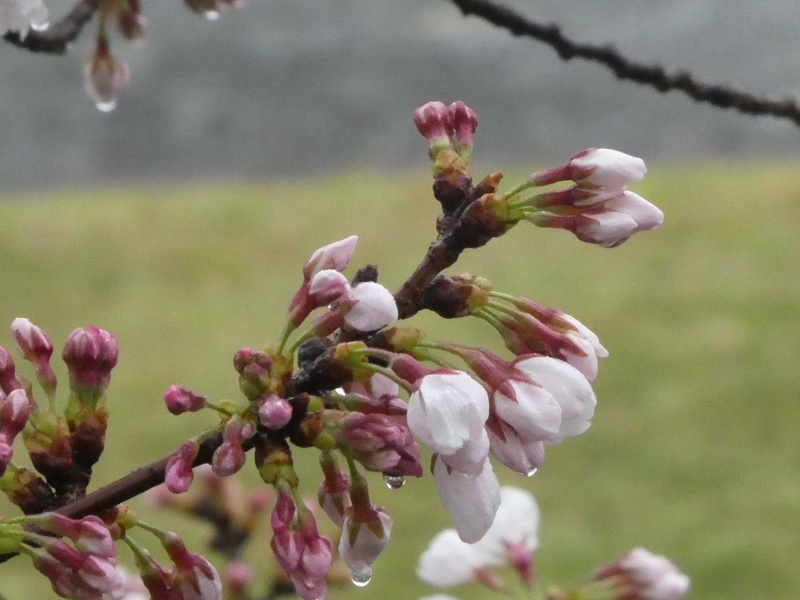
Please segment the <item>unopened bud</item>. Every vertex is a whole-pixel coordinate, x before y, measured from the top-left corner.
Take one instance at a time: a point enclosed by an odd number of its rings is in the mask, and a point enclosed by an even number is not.
[[[84,68],[84,88],[89,97],[94,101],[97,108],[103,112],[109,112],[115,108],[121,91],[127,86],[130,76],[128,65],[111,53],[105,38],[101,38],[94,53],[86,62]]]
[[[206,406],[207,402],[204,396],[197,394],[186,388],[177,385],[173,385],[164,393],[164,400],[168,409],[172,414],[177,415],[187,412],[197,412]]]
[[[477,117],[474,111],[461,101],[458,101],[451,104],[448,109],[454,132],[453,136],[455,144],[455,150],[463,159],[468,159],[471,153],[473,146],[473,137],[478,125]]]
[[[63,350],[62,357],[67,366],[70,380],[70,388],[80,397],[90,402],[96,401],[108,387],[112,369],[116,366],[119,352],[117,340],[111,333],[92,325],[87,329],[79,328],[74,330],[69,336]]]

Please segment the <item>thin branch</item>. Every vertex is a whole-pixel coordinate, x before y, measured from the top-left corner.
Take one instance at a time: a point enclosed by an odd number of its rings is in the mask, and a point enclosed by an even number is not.
[[[57,54],[62,54],[66,52],[71,44],[81,32],[83,28],[97,11],[103,0],[79,0],[70,12],[57,23],[50,26],[47,30],[39,32],[30,30],[23,39],[18,32],[9,32],[4,35],[4,39],[9,43],[36,53]]]
[[[661,93],[674,90],[682,92],[698,102],[707,103],[719,108],[732,109],[750,115],[767,115],[790,120],[800,127],[800,108],[793,98],[777,101],[757,96],[725,86],[698,82],[689,71],[667,72],[663,66],[642,64],[625,58],[611,45],[598,46],[573,42],[562,34],[558,25],[537,23],[506,6],[496,4],[488,0],[451,0],[465,16],[474,15],[518,37],[528,37],[544,43],[554,49],[562,60],[567,61],[576,58],[597,62],[609,68],[620,79],[628,80],[652,87]]]

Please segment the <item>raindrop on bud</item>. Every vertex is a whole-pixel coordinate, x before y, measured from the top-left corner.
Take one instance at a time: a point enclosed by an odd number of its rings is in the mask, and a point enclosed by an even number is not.
[[[95,107],[100,111],[106,113],[113,111],[117,105],[117,101],[95,101]]]
[[[50,25],[49,21],[45,20],[40,22],[30,22],[30,28],[35,31],[40,32],[46,31]]]
[[[538,468],[537,467],[533,467],[529,469],[526,474],[527,477],[531,477],[537,472]]]
[[[205,18],[210,21],[215,21],[219,19],[220,17],[220,12],[216,10],[208,10],[204,12],[204,14]]]
[[[354,585],[358,587],[363,587],[367,586],[370,582],[372,577],[372,569],[368,566],[359,570],[355,570],[351,571],[351,579]]]
[[[388,489],[394,490],[399,489],[403,487],[405,483],[405,477],[401,475],[400,476],[388,475],[384,475],[384,481]]]

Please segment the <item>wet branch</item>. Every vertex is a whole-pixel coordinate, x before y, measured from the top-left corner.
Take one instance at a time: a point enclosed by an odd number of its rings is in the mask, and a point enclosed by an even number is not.
[[[52,25],[45,31],[38,32],[31,29],[23,39],[18,32],[8,32],[3,36],[6,41],[16,46],[36,53],[55,54],[62,54],[66,52],[70,45],[78,36],[83,28],[97,11],[102,0],[79,0],[70,12],[57,23]]]
[[[619,79],[633,81],[653,88],[662,93],[670,91],[680,91],[696,101],[725,109],[733,109],[752,116],[762,116],[766,115],[789,120],[800,127],[800,110],[795,99],[776,100],[760,97],[729,87],[697,81],[691,73],[684,70],[669,72],[661,65],[641,64],[626,58],[610,45],[599,46],[574,42],[563,35],[558,25],[537,23],[508,7],[486,0],[451,0],[465,16],[476,16],[518,37],[527,37],[544,43],[553,48],[562,60],[566,61],[576,58],[597,62],[609,68]]]

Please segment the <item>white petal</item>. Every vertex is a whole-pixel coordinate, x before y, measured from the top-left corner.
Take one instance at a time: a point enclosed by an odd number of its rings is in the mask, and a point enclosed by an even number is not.
[[[447,529],[436,535],[419,559],[416,573],[421,580],[430,585],[441,588],[465,584],[474,581],[476,570],[486,566],[481,555],[476,552],[473,546],[462,541],[455,529]]]
[[[516,400],[512,399],[499,392],[494,394],[494,407],[496,415],[515,429],[525,440],[543,440],[559,431],[561,420],[561,407],[545,387],[529,383],[517,382],[511,382],[516,394]],[[527,375],[528,373],[520,369]]]
[[[433,471],[436,488],[442,502],[450,514],[459,536],[464,542],[473,543],[479,540],[491,526],[500,502],[499,483],[493,471],[490,461],[486,460],[481,476],[471,478],[449,469],[443,460],[436,458]]]
[[[344,324],[357,331],[368,332],[380,329],[395,322],[398,317],[398,311],[396,303],[392,294],[380,284],[373,282],[366,282],[353,287],[349,299],[356,302],[344,316]]]

